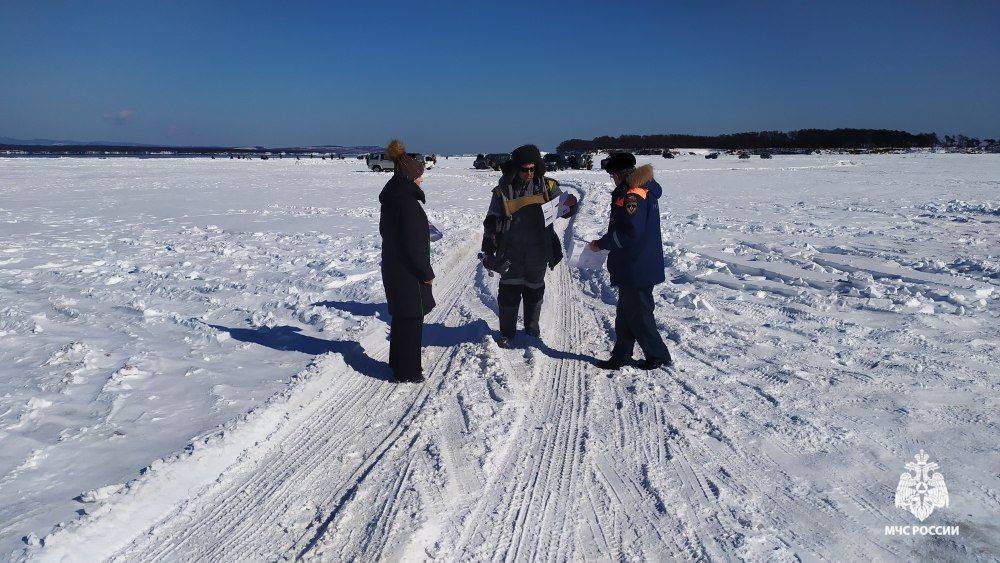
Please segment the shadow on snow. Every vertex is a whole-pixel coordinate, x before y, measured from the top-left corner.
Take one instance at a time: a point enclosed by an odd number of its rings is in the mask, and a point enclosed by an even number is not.
[[[394,381],[391,370],[387,363],[368,356],[362,345],[356,341],[344,340],[328,340],[307,335],[301,333],[302,328],[291,326],[261,327],[254,329],[208,325],[215,329],[226,332],[235,340],[256,344],[281,351],[292,351],[312,355],[331,353],[340,354],[348,366],[366,376],[385,381]],[[422,340],[423,346],[451,347],[466,343],[476,343],[492,332],[486,320],[478,319],[471,323],[456,327],[446,326],[440,323],[424,324]],[[375,316],[387,322],[391,320],[386,303],[371,303],[324,301],[313,304],[342,310],[357,316]],[[585,355],[553,349],[539,339],[524,337],[542,353],[556,360],[575,360],[593,364],[597,359]]]
[[[391,370],[387,363],[372,358],[366,354],[360,343],[354,341],[336,340],[327,340],[301,334],[301,328],[292,326],[262,327],[255,329],[226,327],[217,325],[208,325],[213,328],[229,333],[232,338],[239,341],[257,344],[281,351],[293,351],[313,355],[319,355],[327,353],[336,353],[341,354],[346,364],[356,371],[367,376],[384,381],[394,381]]]

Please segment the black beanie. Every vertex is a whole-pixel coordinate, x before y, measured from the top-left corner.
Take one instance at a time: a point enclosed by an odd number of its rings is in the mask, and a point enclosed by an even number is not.
[[[627,152],[616,153],[609,156],[604,166],[605,171],[611,174],[634,168],[636,164],[636,160],[634,155]]]

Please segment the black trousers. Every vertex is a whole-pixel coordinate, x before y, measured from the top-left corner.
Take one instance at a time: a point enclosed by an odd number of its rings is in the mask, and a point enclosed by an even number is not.
[[[620,360],[630,359],[636,343],[638,343],[644,354],[646,359],[666,361],[670,358],[670,354],[658,332],[653,315],[652,287],[632,287],[620,286],[616,310],[615,328],[616,340],[612,353],[612,358]]]
[[[509,338],[514,338],[518,314],[523,298],[524,318],[524,327],[526,331],[539,332],[539,325],[540,313],[545,289],[544,280],[546,264],[533,264],[527,267],[516,263],[508,272],[501,277],[498,293],[499,319],[500,333]]]
[[[419,317],[407,318],[392,317],[390,328],[390,340],[389,363],[397,380],[405,380],[416,379],[422,374],[421,355],[423,319]]]

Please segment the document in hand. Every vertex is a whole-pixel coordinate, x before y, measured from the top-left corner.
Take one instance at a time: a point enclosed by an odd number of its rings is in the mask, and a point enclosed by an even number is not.
[[[603,268],[608,255],[608,251],[602,250],[595,252],[590,249],[589,245],[584,245],[581,252],[573,263],[573,266],[580,270],[597,270]]]
[[[562,193],[559,197],[543,204],[542,207],[546,226],[551,225],[555,220],[555,219],[564,215],[568,212],[569,206],[565,204],[569,193]]]

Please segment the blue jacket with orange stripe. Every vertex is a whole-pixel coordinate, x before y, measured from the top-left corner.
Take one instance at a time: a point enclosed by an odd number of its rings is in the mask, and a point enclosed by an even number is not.
[[[658,199],[662,194],[662,187],[654,180],[652,166],[647,164],[633,171],[624,183],[616,187],[612,194],[612,201],[608,232],[596,242],[600,248],[609,251],[608,266],[612,284],[616,286],[643,287],[652,286],[665,281],[665,274]]]

